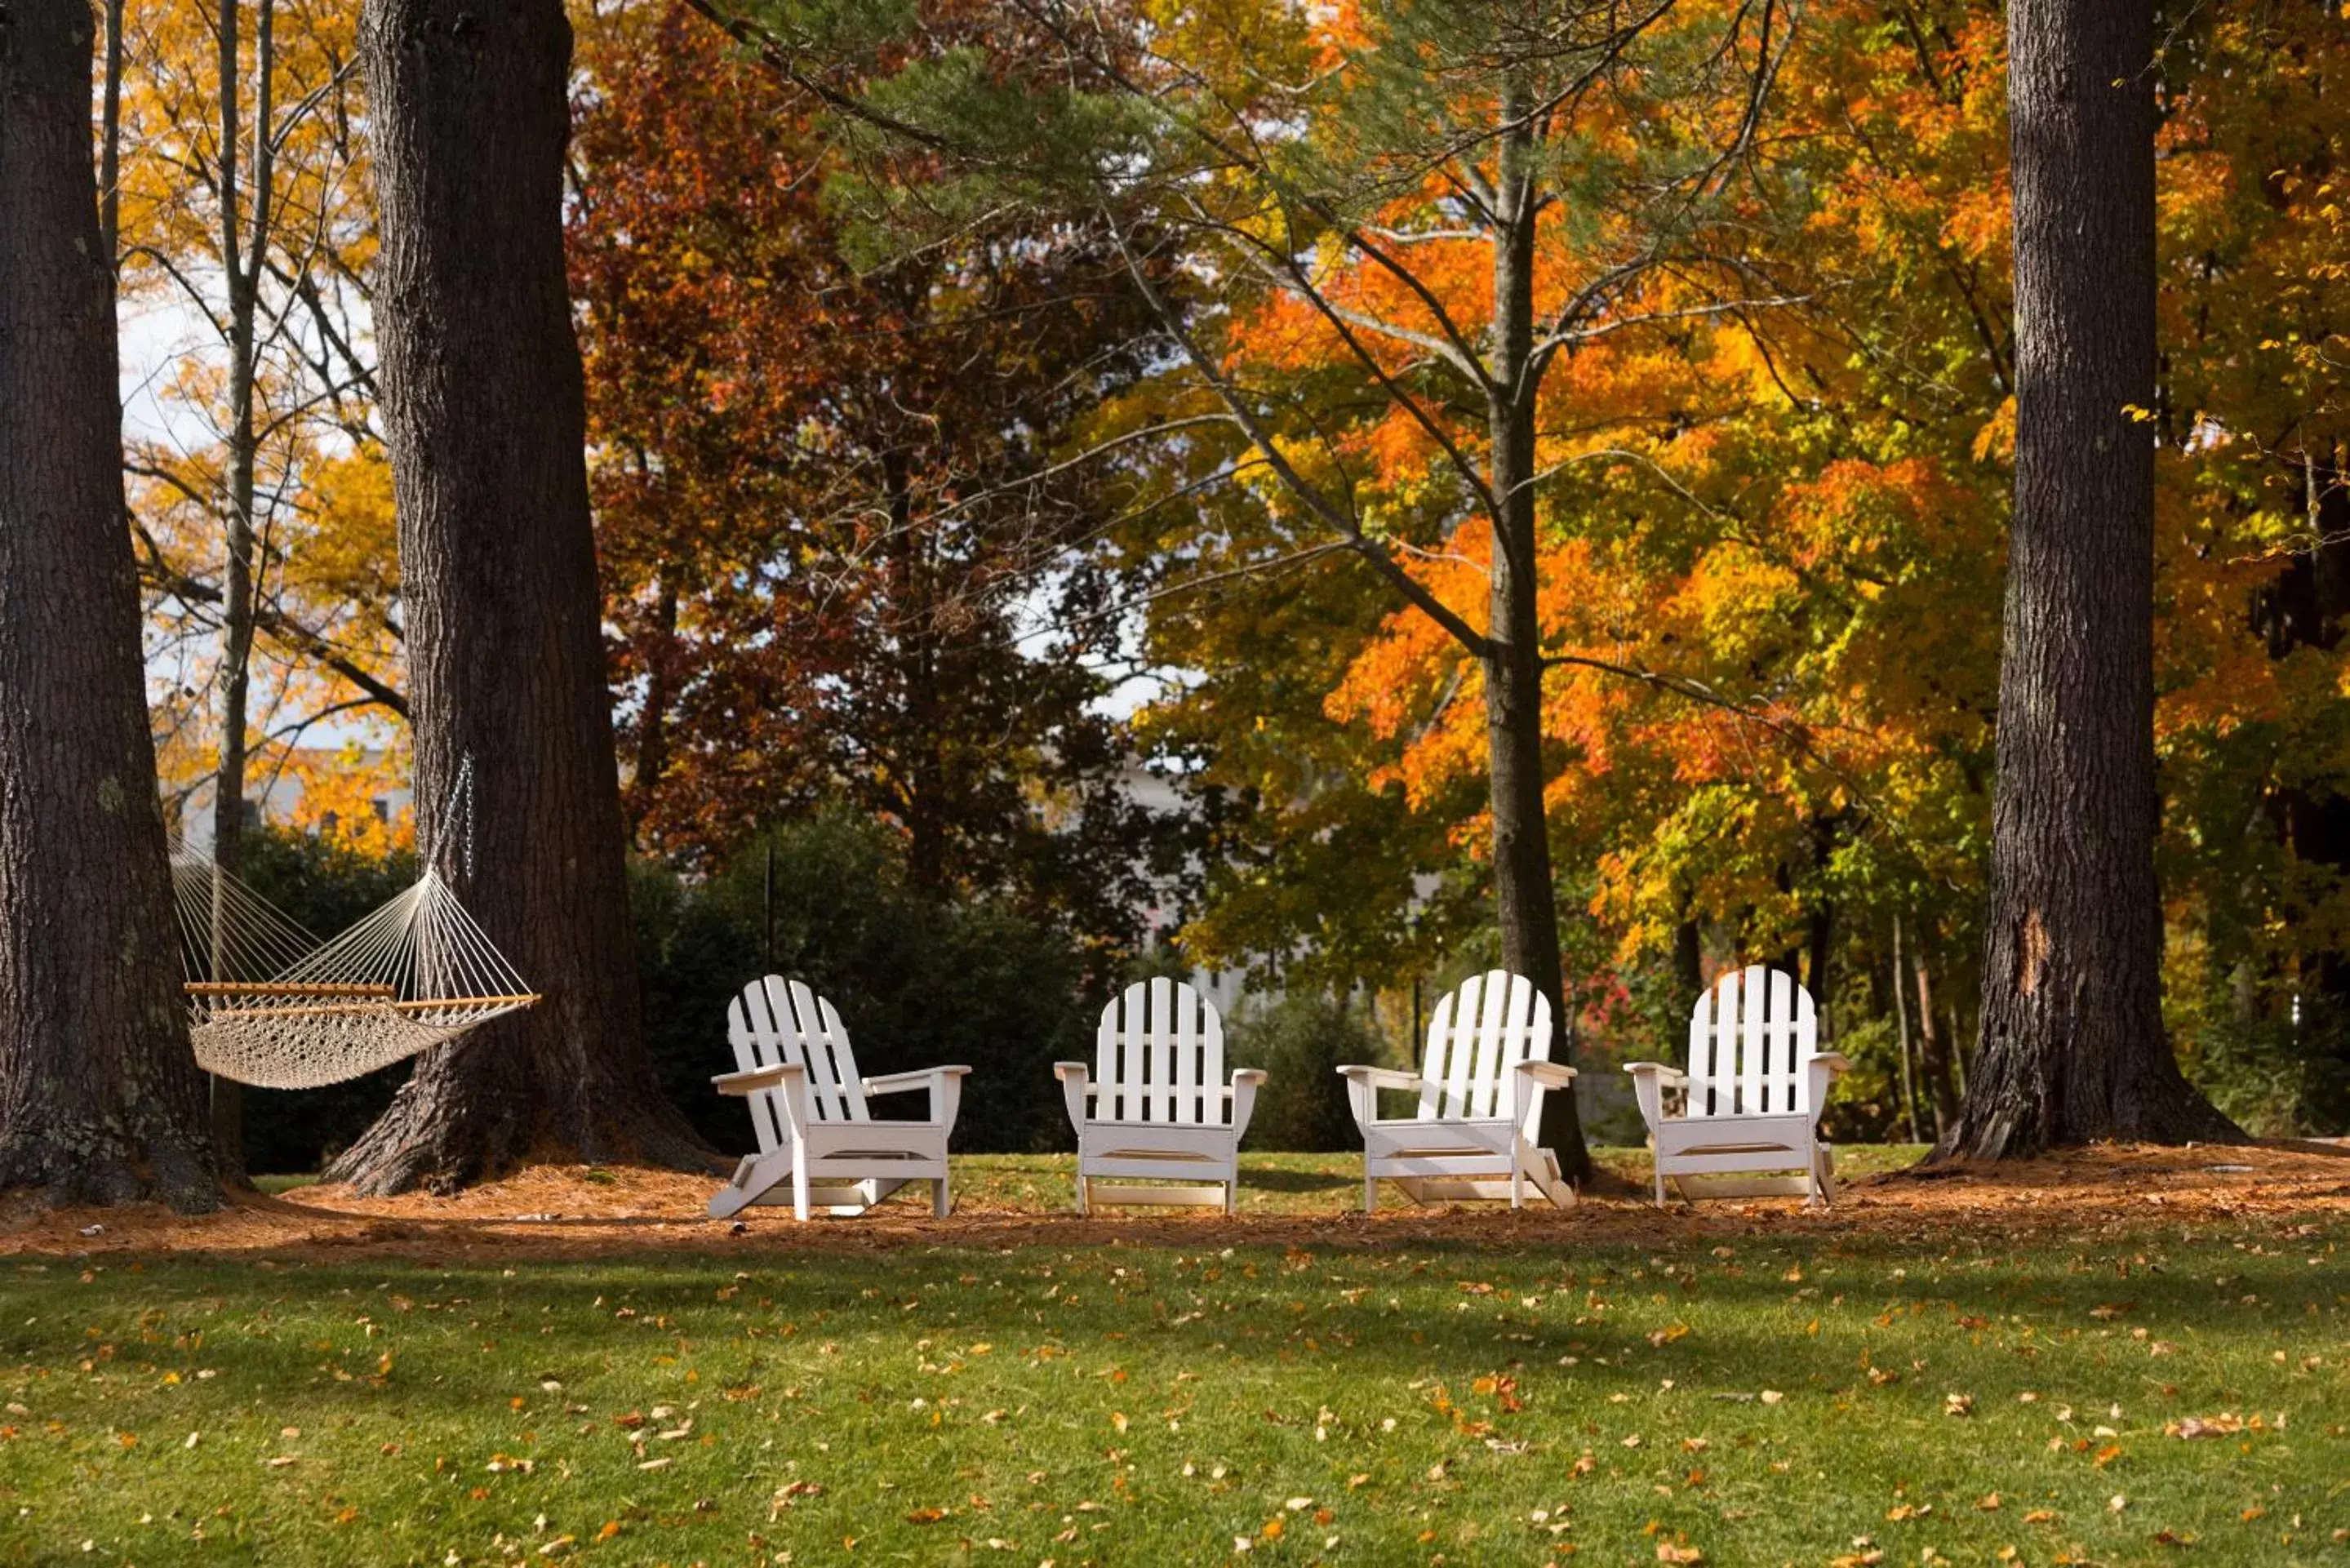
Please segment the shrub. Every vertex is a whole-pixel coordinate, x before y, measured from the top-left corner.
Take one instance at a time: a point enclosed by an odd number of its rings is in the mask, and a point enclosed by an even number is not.
[[[1338,1151],[1360,1147],[1344,1086],[1335,1070],[1344,1064],[1384,1062],[1387,1053],[1367,1019],[1343,1001],[1317,992],[1286,995],[1274,1003],[1242,1015],[1229,1026],[1227,1054],[1232,1064],[1265,1068],[1270,1077],[1260,1091],[1246,1142],[1253,1148],[1300,1152]]]

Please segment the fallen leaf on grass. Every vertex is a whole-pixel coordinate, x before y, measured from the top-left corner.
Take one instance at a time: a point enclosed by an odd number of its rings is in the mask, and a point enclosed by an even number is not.
[[[948,1518],[947,1511],[933,1507],[924,1507],[909,1511],[904,1516],[906,1521],[914,1524],[926,1524],[934,1523]]]

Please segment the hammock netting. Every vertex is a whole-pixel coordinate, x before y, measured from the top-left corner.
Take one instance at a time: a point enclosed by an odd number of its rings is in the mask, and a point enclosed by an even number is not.
[[[181,924],[192,1045],[204,1070],[245,1085],[276,1088],[313,1087],[359,1076],[440,1044],[540,1000],[474,923],[440,874],[428,867],[414,886],[324,944],[268,902],[202,857],[182,853],[173,863],[174,891]]]

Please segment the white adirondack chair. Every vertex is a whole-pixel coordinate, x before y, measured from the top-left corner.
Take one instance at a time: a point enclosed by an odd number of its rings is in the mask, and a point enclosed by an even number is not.
[[[1229,1214],[1237,1208],[1238,1146],[1252,1116],[1255,1092],[1268,1076],[1263,1069],[1237,1069],[1224,1084],[1222,1029],[1216,1010],[1188,984],[1159,978],[1130,985],[1101,1014],[1095,1066],[1073,1061],[1055,1064],[1079,1144],[1076,1186],[1076,1210],[1088,1213],[1093,1204],[1221,1204]]]
[[[1549,1061],[1553,1031],[1550,1005],[1530,981],[1502,969],[1471,979],[1438,1002],[1431,1018],[1420,1073],[1364,1065],[1340,1066],[1365,1147],[1365,1210],[1375,1210],[1378,1181],[1391,1180],[1419,1203],[1472,1198],[1506,1199],[1521,1209],[1529,1182],[1560,1209],[1576,1201],[1573,1189],[1560,1175],[1554,1152],[1536,1147],[1542,1101],[1546,1091],[1572,1092],[1575,1068]],[[1381,1117],[1377,1106],[1380,1089],[1417,1093],[1417,1108],[1409,1117]]]
[[[967,1066],[954,1065],[867,1079],[857,1071],[846,1030],[833,1006],[803,982],[771,975],[748,986],[730,1007],[730,1035],[739,1070],[712,1079],[721,1092],[748,1099],[760,1150],[742,1160],[729,1184],[710,1200],[709,1214],[723,1219],[754,1203],[791,1201],[796,1219],[806,1221],[814,1208],[834,1215],[854,1215],[878,1204],[910,1179],[931,1182],[934,1214],[945,1218],[951,1207],[947,1150]],[[879,1120],[869,1116],[868,1097],[927,1088],[930,1112],[923,1120]]]
[[[1684,1073],[1657,1063],[1629,1063],[1638,1105],[1653,1139],[1657,1203],[1663,1206],[1669,1180],[1685,1199],[1802,1193],[1813,1205],[1826,1206],[1834,1198],[1832,1150],[1817,1135],[1817,1123],[1835,1077],[1849,1065],[1840,1054],[1817,1051],[1817,1021],[1813,998],[1789,973],[1758,965],[1725,972],[1697,1002],[1690,1024],[1689,1069]],[[1800,1175],[1758,1176],[1793,1168]],[[1669,1106],[1669,1095],[1680,1100],[1677,1110]]]

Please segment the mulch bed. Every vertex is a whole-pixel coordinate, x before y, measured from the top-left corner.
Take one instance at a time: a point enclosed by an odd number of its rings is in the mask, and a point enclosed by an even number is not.
[[[183,1217],[154,1204],[97,1210],[40,1208],[23,1194],[0,1204],[0,1257],[42,1259],[178,1253],[325,1260],[379,1256],[479,1263],[507,1258],[558,1259],[675,1250],[698,1254],[882,1251],[906,1247],[1310,1245],[1347,1247],[1434,1242],[1495,1246],[1659,1243],[1703,1236],[1881,1237],[1919,1241],[1964,1234],[1985,1239],[2275,1217],[2320,1221],[2350,1217],[2350,1148],[2302,1143],[2181,1149],[2108,1145],[1994,1167],[1958,1163],[1844,1182],[1833,1211],[1807,1212],[1795,1199],[1716,1202],[1661,1213],[1617,1185],[1564,1212],[1477,1205],[1418,1210],[1398,1200],[1372,1217],[1353,1210],[1240,1216],[1180,1211],[1091,1217],[966,1199],[946,1221],[930,1218],[926,1192],[857,1219],[795,1224],[786,1210],[753,1209],[736,1224],[702,1216],[712,1178],[627,1168],[536,1167],[451,1197],[362,1198],[337,1186],[308,1187],[279,1199],[253,1194],[214,1214]]]

